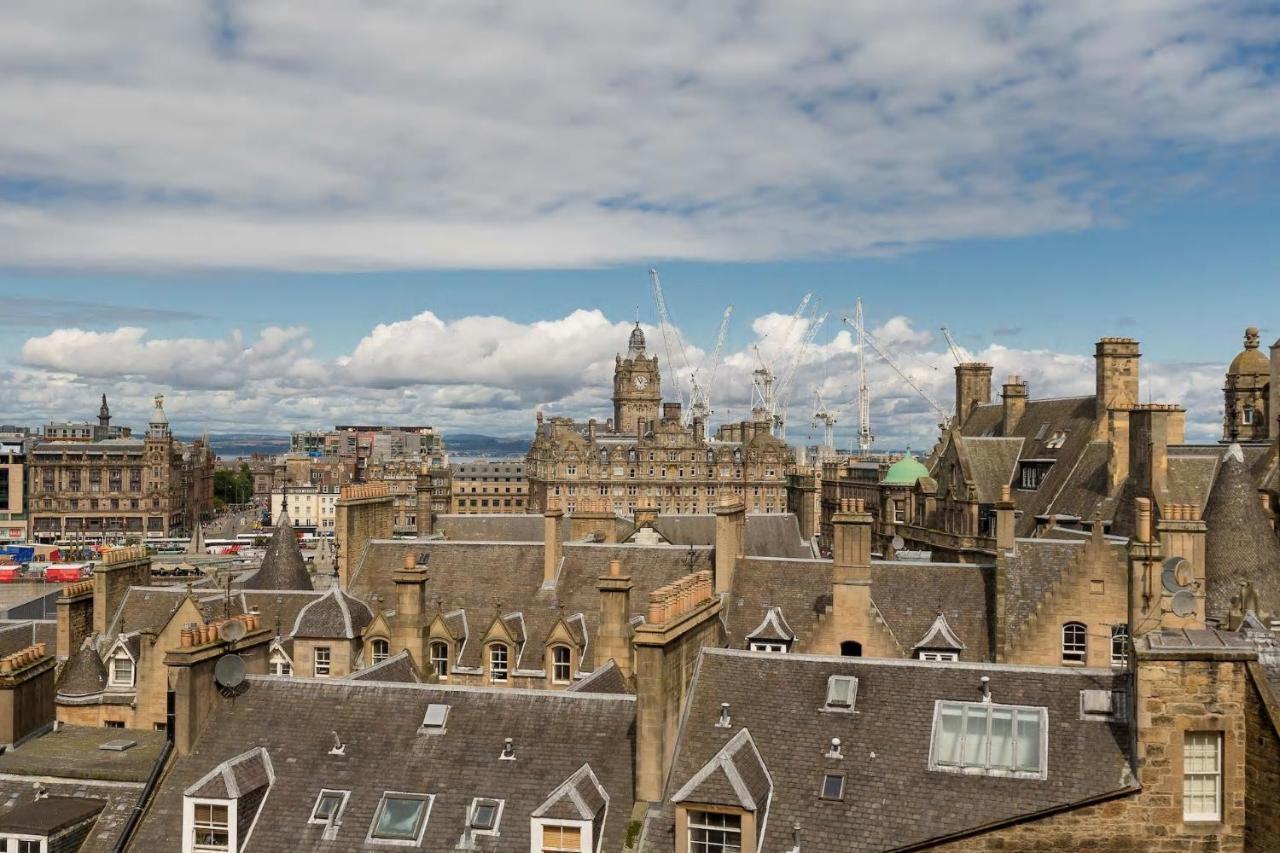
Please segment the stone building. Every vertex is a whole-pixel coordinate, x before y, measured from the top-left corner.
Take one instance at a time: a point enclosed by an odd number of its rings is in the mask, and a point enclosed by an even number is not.
[[[1276,438],[1280,431],[1280,339],[1270,346],[1270,358],[1260,352],[1259,329],[1250,326],[1244,332],[1244,349],[1233,359],[1228,368],[1224,386],[1224,407],[1223,440],[1240,442],[1263,441]]]
[[[24,542],[28,540],[27,490],[26,478],[27,470],[26,462],[30,438],[22,433],[0,432],[0,543],[13,542]]]
[[[524,513],[528,511],[528,482],[523,461],[476,461],[450,464],[450,478],[451,514],[495,514]]]
[[[639,508],[651,507],[670,514],[703,514],[710,513],[724,495],[743,500],[750,512],[787,512],[787,471],[795,463],[793,449],[771,434],[768,413],[757,411],[753,421],[727,425],[708,438],[706,424],[696,416],[687,426],[679,403],[662,403],[657,355],[646,355],[644,334],[637,325],[630,335],[627,357],[616,357],[613,391],[614,418],[601,425],[593,419],[582,425],[568,418],[538,419],[537,431],[526,460],[530,511],[542,511],[553,497],[571,512],[584,499],[604,501],[614,513],[631,515]]]
[[[163,406],[163,398],[158,395],[144,438],[121,437],[84,441],[47,441],[36,443],[29,456],[29,503],[32,533],[34,539],[49,541],[71,539],[97,541],[172,536],[189,530],[194,522],[212,511],[214,454],[202,439],[186,445],[174,439]],[[104,399],[103,420],[109,422]]]

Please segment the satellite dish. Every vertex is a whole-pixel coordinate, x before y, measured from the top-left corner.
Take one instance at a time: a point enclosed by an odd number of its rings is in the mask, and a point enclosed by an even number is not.
[[[1195,615],[1196,611],[1196,596],[1189,590],[1184,589],[1178,591],[1172,596],[1171,605],[1171,609],[1174,614],[1180,617],[1185,618]]]
[[[901,550],[905,547],[905,543],[904,539],[900,536],[895,535],[892,541],[892,546],[895,551]]]
[[[234,690],[244,683],[246,674],[246,665],[244,659],[236,654],[226,654],[217,661],[214,671],[214,678],[219,687],[229,690]]]
[[[246,633],[246,627],[243,621],[236,619],[223,622],[218,628],[218,633],[221,640],[230,643],[236,642],[244,637]]]
[[[1184,558],[1175,556],[1165,560],[1162,565],[1161,582],[1166,592],[1173,594],[1189,588],[1194,580],[1194,574],[1191,564]]]

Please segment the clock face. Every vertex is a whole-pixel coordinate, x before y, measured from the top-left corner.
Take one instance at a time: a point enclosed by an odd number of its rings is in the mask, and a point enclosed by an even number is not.
[[[637,374],[633,376],[633,385],[638,390],[644,390],[647,386],[649,382],[648,376],[644,374]]]

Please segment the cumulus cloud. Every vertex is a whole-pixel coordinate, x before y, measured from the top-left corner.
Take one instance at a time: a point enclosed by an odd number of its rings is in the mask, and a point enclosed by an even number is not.
[[[1271,152],[1280,124],[1280,84],[1271,58],[1280,26],[1263,6],[1196,0],[1116,3],[1112,0],[1030,4],[1008,0],[949,0],[918,6],[824,0],[769,4],[604,3],[452,4],[333,2],[115,3],[12,0],[0,28],[0,110],[7,118],[0,142],[0,240],[9,266],[348,269],[412,267],[564,267],[663,257],[736,260],[894,252],[943,240],[1032,234],[1112,222],[1132,202],[1225,182]]]
[[[22,348],[23,365],[0,374],[0,393],[6,401],[6,418],[38,425],[49,418],[92,417],[98,393],[107,392],[120,423],[144,423],[153,392],[164,391],[171,418],[180,430],[220,432],[317,428],[340,422],[432,423],[442,429],[528,437],[537,411],[580,418],[611,416],[611,379],[615,355],[625,351],[632,324],[608,319],[600,310],[579,309],[562,317],[522,323],[497,315],[444,319],[430,311],[374,327],[346,353],[331,359],[315,358],[310,333],[304,328],[267,328],[250,342],[235,332],[225,338],[155,338],[137,326],[99,332],[67,328],[29,339]],[[787,412],[789,440],[814,444],[822,435],[811,419],[818,405],[836,414],[838,444],[848,448],[856,429],[858,347],[851,333],[832,316],[803,351],[796,344],[807,335],[809,320],[793,321],[790,313],[770,313],[746,320],[750,335],[725,356],[712,391],[715,424],[750,416],[753,370],[765,363],[780,375],[796,364]],[[954,401],[954,361],[944,342],[920,328],[910,316],[898,315],[868,326],[879,346],[924,393],[917,392],[874,350],[865,352],[873,427],[880,448],[929,447],[937,436],[938,408],[950,412]],[[1231,351],[1223,350],[1223,364],[1142,362],[1142,399],[1180,403],[1188,408],[1188,438],[1202,442],[1216,439],[1220,431],[1222,373]],[[994,393],[1010,373],[1027,380],[1033,398],[1092,394],[1094,386],[1093,354],[1014,348],[991,342],[970,355],[993,366]],[[650,353],[659,354],[664,397],[676,399],[659,331],[645,326]],[[704,364],[706,350],[689,341],[690,364]],[[687,402],[688,376],[679,368],[673,373]]]

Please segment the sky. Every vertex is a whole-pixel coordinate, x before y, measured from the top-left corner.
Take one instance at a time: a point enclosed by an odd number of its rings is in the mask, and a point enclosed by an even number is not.
[[[284,431],[350,421],[433,423],[448,431],[528,436],[536,413],[607,417],[612,362],[638,315],[664,365],[664,391],[710,373],[707,357],[727,304],[735,307],[711,399],[719,420],[746,416],[752,368],[794,369],[788,437],[813,442],[814,392],[839,415],[838,442],[847,446],[853,428],[857,345],[841,321],[862,297],[869,329],[929,398],[951,405],[953,360],[939,329],[946,324],[969,355],[1028,380],[1033,397],[1091,393],[1093,341],[1107,334],[1141,339],[1145,396],[1188,406],[1190,438],[1213,441],[1220,431],[1222,374],[1249,324],[1276,340],[1280,254],[1280,13],[1272,3],[1155,0],[1034,2],[521,4],[156,2],[56,4],[15,0],[0,16],[0,423],[93,417],[105,392],[119,421],[141,425],[157,392],[179,432]],[[883,360],[867,355],[873,428],[884,447],[931,444],[937,415]],[[647,270],[659,269],[672,319],[689,351],[668,371]],[[790,318],[806,292],[820,329]]]

